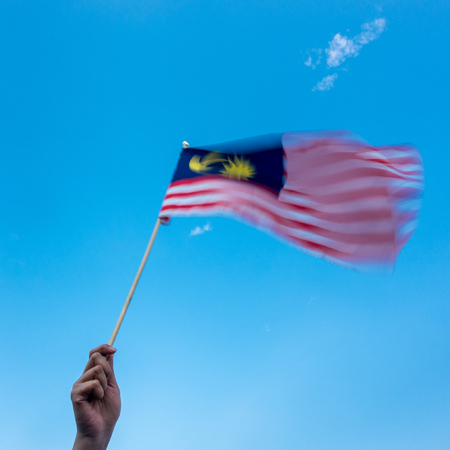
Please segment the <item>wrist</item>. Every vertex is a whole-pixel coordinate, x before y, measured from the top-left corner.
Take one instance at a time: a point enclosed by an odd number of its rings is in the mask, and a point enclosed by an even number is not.
[[[84,436],[77,432],[74,445],[72,450],[106,450],[110,440],[112,433],[107,433],[109,434],[101,437],[92,437]]]

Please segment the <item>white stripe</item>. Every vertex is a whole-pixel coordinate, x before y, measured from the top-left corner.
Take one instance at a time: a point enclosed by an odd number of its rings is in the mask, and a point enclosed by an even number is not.
[[[340,194],[345,195],[346,192],[351,192],[367,188],[383,186],[389,186],[390,182],[387,182],[386,178],[377,176],[367,176],[338,182],[324,186],[317,185],[313,186],[309,185],[305,186],[302,182],[297,182],[293,179],[288,178],[285,186],[287,189],[298,190],[301,192],[305,192],[309,195],[319,195]],[[414,183],[413,181],[398,180],[400,185],[400,181],[406,186],[410,183]],[[422,184],[418,180],[416,184],[420,186]]]
[[[367,197],[367,204],[362,205],[362,200],[345,200],[346,194],[342,193],[342,202],[335,202],[332,204],[324,204],[316,201],[312,198],[301,193],[291,193],[283,189],[280,193],[279,197],[280,201],[294,204],[300,206],[309,207],[315,209],[319,212],[329,213],[357,211],[359,209],[367,210],[367,206],[371,206],[375,211],[381,205],[380,201],[384,197],[375,196]],[[211,190],[219,191],[209,195],[217,195],[218,193],[231,191],[235,193],[240,192],[244,192],[248,195],[253,195],[268,202],[276,201],[274,195],[266,191],[253,186],[242,183],[237,184],[233,183],[231,184],[221,180],[211,180],[213,181],[200,182],[172,187],[169,187],[166,195],[179,194],[194,194],[199,191],[212,189]],[[373,184],[362,178],[361,182],[351,191],[355,191],[365,187],[373,187]],[[339,194],[338,190],[328,191],[323,195],[335,194]],[[293,186],[287,185],[287,189],[296,189]],[[177,197],[177,201],[184,202],[181,197]],[[345,187],[343,182],[340,187]],[[165,200],[170,201],[173,199],[169,198]],[[343,191],[347,193],[350,191]]]
[[[317,218],[305,212],[296,211],[292,209],[291,204],[295,206],[295,202],[276,201],[275,199],[267,198],[260,198],[257,192],[231,191],[219,192],[212,194],[197,194],[193,191],[189,197],[175,197],[165,200],[162,206],[175,205],[184,206],[221,201],[226,201],[232,199],[239,202],[240,198],[241,199],[258,204],[260,207],[268,209],[275,214],[288,219],[304,222],[307,224],[317,226],[331,231],[349,234],[353,234],[359,232],[387,231],[392,228],[390,220],[385,218],[376,220],[372,219],[365,221],[347,221],[343,223]],[[386,197],[372,197],[371,201],[364,200],[342,203],[340,209],[335,205],[330,205],[329,212],[356,212],[359,210],[376,210],[390,208],[390,203]]]
[[[339,242],[316,234],[302,231],[281,225],[275,222],[263,212],[249,208],[241,209],[236,203],[232,208],[215,206],[205,209],[200,207],[189,210],[189,216],[196,215],[200,216],[209,215],[225,215],[238,216],[240,220],[253,225],[264,230],[267,228],[274,232],[287,237],[292,236],[334,249],[341,252],[356,256],[360,256],[368,254],[389,255],[392,253],[393,243],[375,244],[351,244]],[[169,210],[170,216],[186,216],[186,213],[175,210]]]
[[[420,166],[416,164],[408,164],[395,167],[395,164],[391,165],[382,162],[370,161],[358,158],[348,159],[330,162],[314,162],[314,158],[302,158],[299,156],[297,161],[292,160],[287,164],[289,174],[298,175],[302,176],[304,182],[312,178],[318,178],[329,175],[337,175],[344,174],[354,169],[376,169],[397,174],[403,177],[416,176],[411,174],[411,172],[421,170]]]
[[[208,196],[208,202],[205,201],[205,197],[201,195],[194,197],[191,201],[187,201],[186,198],[176,199],[172,202],[168,202],[165,207],[199,205],[214,201],[215,202],[225,202],[231,205],[235,205],[240,210],[244,210],[251,208],[251,204],[255,204],[281,218],[302,222],[306,225],[312,225],[322,228],[324,232],[339,233],[343,235],[365,234],[386,232],[393,231],[392,222],[391,218],[375,220],[370,220],[362,222],[351,222],[343,223],[330,222],[299,214],[293,212],[288,210],[289,205],[284,205],[276,202],[270,203],[262,201],[256,197],[243,195],[240,192],[238,196],[232,193],[222,193],[214,197]],[[241,203],[243,199],[251,203],[250,205]],[[266,214],[262,210],[259,214]]]

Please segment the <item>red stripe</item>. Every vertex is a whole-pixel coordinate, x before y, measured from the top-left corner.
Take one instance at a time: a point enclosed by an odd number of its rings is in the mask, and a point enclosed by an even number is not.
[[[386,186],[374,186],[372,187],[366,187],[355,190],[347,191],[340,193],[318,194],[311,195],[311,194],[301,192],[287,187],[283,188],[282,193],[292,197],[307,200],[308,202],[312,201],[320,205],[332,205],[370,198],[387,195]],[[388,195],[398,198],[411,198],[417,191],[417,189],[408,187],[400,187]]]
[[[398,170],[402,170],[397,165],[415,164],[421,166],[422,162],[419,154],[415,148],[407,145],[373,147],[364,145],[360,142],[342,139],[333,139],[315,139],[311,141],[300,141],[294,144],[289,144],[287,154],[288,165],[297,162],[303,166],[306,164],[312,167],[318,167],[325,166],[334,162],[353,160],[381,163],[389,167],[394,167]],[[392,156],[384,155],[390,151],[404,152],[404,155]],[[370,157],[369,154],[380,152],[380,158]],[[297,154],[299,152],[304,153],[301,156]],[[293,157],[289,158],[291,152]]]
[[[348,234],[331,230],[307,223],[302,221],[286,218],[276,214],[271,210],[253,202],[245,199],[233,197],[230,192],[230,198],[226,200],[222,200],[215,202],[207,203],[208,206],[213,205],[219,205],[226,206],[230,211],[234,211],[233,205],[237,205],[255,209],[268,215],[273,222],[291,229],[309,233],[328,239],[345,244],[356,245],[378,243],[376,244],[394,242],[395,236],[394,230],[387,232],[356,233]],[[179,209],[189,209],[197,205],[173,205],[172,207]],[[163,207],[161,210],[163,212],[169,209],[170,204]]]
[[[170,193],[170,187],[164,199],[165,202],[168,199],[181,197],[182,198],[194,196],[198,196],[209,195],[219,192],[219,190],[217,189],[208,189],[186,192]]]
[[[330,174],[323,176],[308,177],[308,179],[300,180],[300,186],[309,187],[329,187],[335,184],[347,181],[355,181],[358,179],[366,179],[372,177],[378,177],[381,179],[393,179],[404,180],[405,178],[400,175],[382,169],[366,167],[368,168],[362,168],[352,169],[338,173]],[[411,171],[410,175],[419,175],[422,173],[418,171]],[[295,177],[295,173],[289,172],[288,177],[288,184],[290,175]]]
[[[323,148],[321,153],[317,154],[317,149],[313,155],[312,152],[305,156],[308,160],[316,164],[317,166],[330,164],[342,161],[355,160],[378,163],[390,166],[395,165],[421,165],[421,159],[414,152],[393,156],[384,154],[390,151],[395,151],[400,152],[405,150],[401,148],[385,147],[387,148],[373,147],[360,147],[360,151],[356,152],[347,150],[342,151],[327,147],[329,148]],[[376,154],[380,154],[377,158]]]
[[[383,207],[374,208],[362,207],[356,211],[342,212],[325,212],[314,208],[298,205],[283,198],[279,200],[279,207],[288,212],[306,215],[319,220],[338,224],[363,222],[375,219],[383,219],[391,217],[391,208],[387,205]],[[191,198],[195,202],[196,197],[211,195],[221,195],[225,194],[224,189],[209,189],[187,192],[170,193],[170,187],[164,201],[180,198]],[[383,193],[386,194],[385,188]]]
[[[339,224],[366,221],[377,219],[383,219],[391,217],[391,207],[390,202],[385,206],[377,207],[371,207],[361,206],[358,210],[345,212],[327,212],[315,208],[299,205],[292,201],[299,194],[295,191],[290,189],[283,189],[282,193],[287,192],[293,197],[290,201],[285,199],[283,194],[279,201],[284,210],[309,216],[316,219]],[[326,197],[328,201],[319,203],[330,204],[335,204],[339,201],[341,202],[362,199],[370,201],[369,194],[400,200],[410,198],[416,190],[412,188],[400,188],[392,193],[387,194],[384,186],[348,193],[346,195],[338,194],[327,196],[320,196],[320,200]],[[219,187],[210,189],[201,189],[191,192],[185,192],[171,193],[170,187],[164,201],[171,199],[178,198],[193,198],[198,196],[224,194],[224,189]],[[239,192],[246,192],[248,195],[252,195],[240,184],[233,184],[233,189],[239,188]],[[181,184],[177,182],[179,188]],[[300,195],[300,198],[306,197]]]
[[[202,176],[186,179],[178,180],[170,183],[169,188],[174,187],[206,182],[219,180],[228,184],[230,184],[230,188],[237,185],[238,186],[246,185],[261,189],[265,191],[270,194],[278,196],[278,192],[268,187],[268,186],[253,182],[253,181],[240,180],[236,180],[230,179],[220,175],[200,175]]]
[[[349,262],[364,261],[367,259],[367,255],[358,255],[359,246],[345,246],[348,250],[353,249],[357,253],[349,253],[303,238],[301,238],[287,234],[276,227],[276,222],[271,226],[265,226],[267,228],[291,242],[299,246],[315,252],[318,252],[331,258]],[[229,208],[227,202],[213,202],[208,204],[196,205],[180,206],[166,207],[165,210],[186,210],[188,211],[194,208],[205,210],[206,213],[216,210],[221,207],[227,210],[236,216],[244,218],[249,222],[258,225],[255,219],[241,211],[237,211],[233,208]],[[384,256],[378,259],[385,261],[392,258]]]
[[[296,205],[293,203],[287,203],[289,210],[293,210],[301,214],[309,215],[317,219],[329,222],[333,222],[341,224],[346,223],[362,222],[371,220],[372,219],[383,219],[391,217],[391,211],[388,206],[376,209],[362,208],[356,211],[335,213],[318,211],[314,209],[302,206]]]
[[[351,255],[339,251],[327,246],[323,245],[304,239],[297,238],[286,234],[281,232],[275,227],[268,227],[273,231],[287,239],[299,245],[300,242],[307,243],[311,249],[315,249],[316,252],[319,248],[327,255],[333,257],[338,254],[342,256],[351,257]],[[212,209],[216,209],[220,207],[228,207],[227,202],[214,202],[210,203],[206,203],[199,205],[175,206],[165,207],[161,210],[179,210],[188,211],[195,208],[206,209],[204,210]],[[236,211],[232,209],[229,211],[244,218],[250,222],[255,224],[255,220],[248,215],[240,211]]]

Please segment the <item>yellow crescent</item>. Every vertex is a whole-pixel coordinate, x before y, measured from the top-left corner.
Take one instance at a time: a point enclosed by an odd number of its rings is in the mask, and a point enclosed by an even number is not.
[[[198,155],[194,155],[191,159],[189,163],[189,167],[191,171],[198,173],[202,173],[207,172],[211,169],[210,165],[219,162],[223,162],[227,160],[225,159],[217,157],[222,154],[216,152],[210,152],[202,158]]]

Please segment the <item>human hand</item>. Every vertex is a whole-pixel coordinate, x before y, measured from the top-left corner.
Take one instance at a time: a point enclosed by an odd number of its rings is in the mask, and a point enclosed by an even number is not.
[[[114,373],[113,366],[113,355],[117,350],[105,344],[90,351],[90,357],[82,375],[73,386],[71,396],[77,428],[77,433],[73,450],[105,450],[107,447],[120,413],[121,406],[120,393]],[[107,361],[104,356],[108,357]]]

